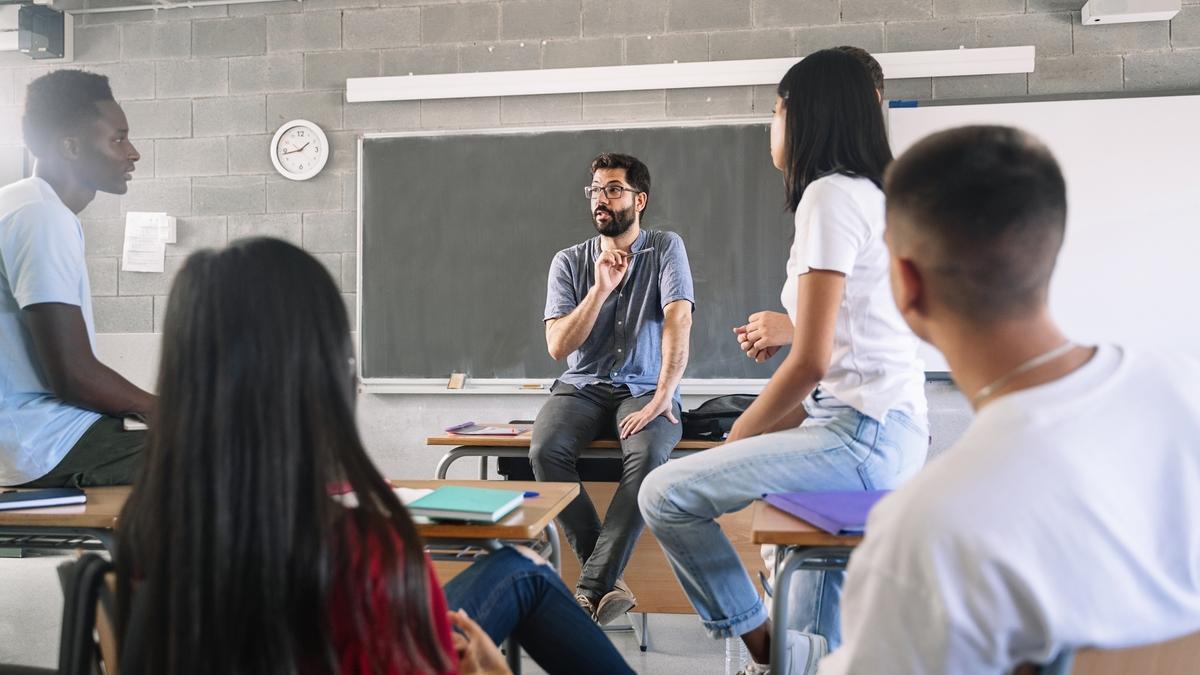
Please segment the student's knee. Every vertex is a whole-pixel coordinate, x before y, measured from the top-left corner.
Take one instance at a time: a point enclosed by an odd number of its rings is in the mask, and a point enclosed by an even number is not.
[[[676,520],[682,513],[672,500],[671,489],[676,480],[671,474],[669,463],[650,472],[642,482],[638,495],[638,502],[639,508],[647,525],[653,530],[658,527],[662,527]]]
[[[535,436],[531,443],[529,453],[529,460],[535,473],[539,479],[542,479],[546,472],[558,468],[569,466],[573,464],[573,451],[564,442],[553,436]]]

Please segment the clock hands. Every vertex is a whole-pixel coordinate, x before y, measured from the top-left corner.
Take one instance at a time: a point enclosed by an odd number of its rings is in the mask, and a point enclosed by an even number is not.
[[[311,140],[299,148],[292,150],[285,150],[282,154],[286,155],[287,154],[291,154],[302,151],[311,144]]]

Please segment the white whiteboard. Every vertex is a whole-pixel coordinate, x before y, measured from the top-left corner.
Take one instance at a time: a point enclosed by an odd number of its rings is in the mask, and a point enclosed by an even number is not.
[[[1146,349],[1170,348],[1200,354],[1200,95],[968,105],[953,105],[889,109],[889,135],[896,156],[922,137],[936,131],[969,124],[1004,124],[1030,131],[1051,149],[1064,171],[1068,190],[1068,220],[1065,240],[1051,285],[1050,309],[1068,335],[1081,343],[1113,342]],[[947,370],[943,356],[927,344],[921,354],[929,371]]]

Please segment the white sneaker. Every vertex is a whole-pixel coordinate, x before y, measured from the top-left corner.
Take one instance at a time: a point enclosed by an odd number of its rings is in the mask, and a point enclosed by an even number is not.
[[[787,668],[786,675],[816,675],[818,663],[828,652],[827,640],[822,636],[817,634],[809,634],[794,630],[787,630],[787,652],[786,656]],[[740,671],[742,675],[759,675],[780,674],[770,666],[751,662]]]

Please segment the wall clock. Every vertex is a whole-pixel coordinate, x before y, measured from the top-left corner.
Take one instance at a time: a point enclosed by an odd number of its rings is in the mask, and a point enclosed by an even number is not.
[[[286,178],[299,181],[311,178],[321,171],[328,159],[329,147],[326,135],[320,127],[310,121],[297,119],[285,123],[278,129],[273,138],[270,147],[272,163],[278,172]]]

